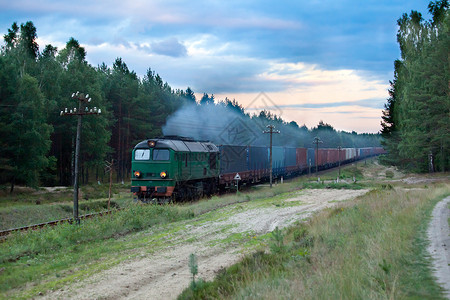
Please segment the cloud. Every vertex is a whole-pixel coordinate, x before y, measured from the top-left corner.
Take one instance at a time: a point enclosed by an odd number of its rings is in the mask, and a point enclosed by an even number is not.
[[[187,50],[185,46],[181,43],[179,42],[177,38],[173,37],[159,42],[153,42],[150,47],[152,52],[156,53],[156,54],[174,57],[183,57],[187,55]]]
[[[380,109],[384,108],[384,104],[387,100],[384,98],[373,98],[369,99],[365,99],[354,101],[331,102],[311,103],[294,104],[284,105],[277,106],[282,109],[297,108],[319,108],[334,107],[357,106],[369,108]]]
[[[348,127],[358,118],[374,118],[381,113],[382,105],[387,97],[388,82],[392,79],[393,61],[400,56],[396,39],[396,20],[404,13],[413,9],[424,12],[424,18],[430,18],[426,14],[427,0],[404,1],[400,0],[289,1],[271,2],[231,0],[227,1],[140,0],[132,1],[109,0],[105,1],[94,1],[16,0],[0,2],[0,34],[4,35],[14,20],[20,23],[32,20],[36,27],[41,48],[50,43],[62,49],[71,36],[77,39],[86,50],[88,62],[95,66],[104,62],[110,66],[120,56],[139,76],[143,76],[150,67],[174,88],[185,88],[189,85],[199,96],[204,92],[216,94],[216,99],[234,98],[245,106],[261,92],[267,92],[283,110],[283,117],[302,123],[302,119],[316,121],[321,113],[338,120],[338,116],[346,115],[348,120],[332,122]],[[369,115],[344,114],[341,108],[354,107]],[[370,125],[373,131],[380,124],[374,120]]]

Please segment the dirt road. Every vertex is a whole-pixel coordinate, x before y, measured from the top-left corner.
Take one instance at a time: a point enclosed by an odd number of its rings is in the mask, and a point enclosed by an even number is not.
[[[316,211],[335,205],[341,201],[349,200],[366,193],[368,190],[325,190],[304,190],[294,193],[286,199],[278,200],[272,203],[253,201],[229,206],[211,213],[213,216],[202,216],[193,220],[182,222],[178,225],[181,229],[170,234],[170,240],[163,246],[149,254],[148,249],[133,249],[133,251],[142,251],[142,255],[137,259],[132,259],[110,269],[104,271],[62,290],[55,291],[44,296],[45,299],[124,299],[174,299],[185,288],[190,284],[191,277],[188,267],[188,261],[190,253],[195,253],[198,258],[199,277],[210,281],[220,269],[231,265],[241,259],[243,255],[255,249],[258,238],[278,227],[283,228],[297,221],[307,218]]]
[[[434,273],[438,282],[446,291],[446,297],[450,300],[450,230],[449,226],[450,212],[450,195],[438,203],[435,207],[432,214],[432,218],[427,232],[430,243],[428,250],[433,259]]]

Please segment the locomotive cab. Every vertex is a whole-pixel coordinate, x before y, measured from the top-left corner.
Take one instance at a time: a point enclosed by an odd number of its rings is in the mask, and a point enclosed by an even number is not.
[[[142,142],[137,145],[133,151],[132,156],[132,184],[131,191],[143,201],[152,199],[156,197],[171,197],[174,189],[175,175],[172,162],[174,159],[174,150],[169,148],[165,145],[153,140],[149,140],[146,142]]]

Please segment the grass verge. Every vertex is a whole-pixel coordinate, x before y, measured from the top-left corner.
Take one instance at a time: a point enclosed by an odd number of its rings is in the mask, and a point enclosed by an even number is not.
[[[0,245],[0,290],[5,291],[18,287],[30,281],[35,281],[42,277],[71,267],[74,258],[80,258],[76,255],[82,249],[87,250],[90,243],[99,242],[156,225],[174,222],[180,220],[192,218],[194,214],[190,209],[173,206],[147,205],[134,205],[108,216],[85,220],[79,227],[67,223],[54,227],[48,227],[40,230],[15,233]],[[83,261],[88,261],[94,257],[89,257]],[[103,245],[97,245],[100,249]]]
[[[435,282],[431,274],[427,250],[426,229],[432,209],[437,202],[450,193],[450,185],[442,185],[438,187],[411,191],[402,189],[380,190],[372,191],[354,203],[346,202],[339,207],[321,212],[307,223],[298,224],[283,231],[273,231],[269,249],[248,256],[241,262],[221,271],[213,282],[206,282],[199,280],[195,286],[187,289],[180,295],[179,299],[239,298],[253,299],[393,299],[404,298],[427,299],[442,299],[441,289]]]

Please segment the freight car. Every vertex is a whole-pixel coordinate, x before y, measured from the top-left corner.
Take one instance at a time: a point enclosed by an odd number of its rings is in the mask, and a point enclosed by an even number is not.
[[[269,147],[261,146],[221,145],[217,146],[210,142],[204,141],[196,141],[190,138],[174,136],[167,136],[162,138],[150,139],[138,143],[132,151],[132,183],[131,191],[140,201],[147,202],[157,199],[161,202],[166,201],[176,201],[199,198],[204,195],[210,195],[235,184],[235,177],[238,172],[240,179],[240,183],[253,183],[267,181],[270,175],[269,152]],[[319,171],[325,169],[383,153],[384,151],[382,147],[371,148],[312,149],[308,148],[276,147],[272,148],[273,174],[274,178],[293,176],[315,170],[315,163],[317,159]]]

